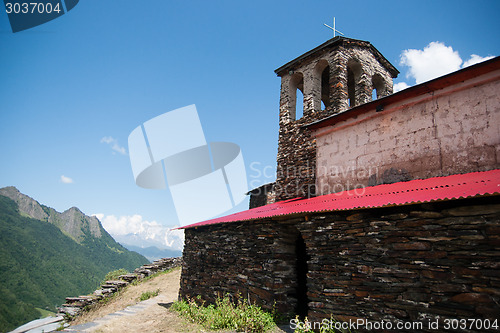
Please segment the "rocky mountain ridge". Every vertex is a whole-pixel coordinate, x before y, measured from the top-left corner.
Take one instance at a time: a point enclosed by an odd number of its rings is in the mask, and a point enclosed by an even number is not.
[[[84,231],[86,228],[93,237],[100,238],[105,232],[99,220],[94,216],[87,216],[76,207],[72,207],[61,213],[50,207],[41,204],[34,199],[22,193],[16,187],[10,186],[8,187],[0,188],[0,194],[9,198],[17,204],[21,215],[48,222],[56,226],[65,234],[73,239],[78,243],[82,242],[84,238]]]

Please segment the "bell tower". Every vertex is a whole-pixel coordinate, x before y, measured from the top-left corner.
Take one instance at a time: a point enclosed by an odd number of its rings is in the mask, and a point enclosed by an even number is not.
[[[277,162],[277,179],[274,189],[277,201],[300,197],[310,197],[315,195],[316,149],[316,143],[309,130],[303,126],[371,101],[373,96],[380,98],[393,93],[393,80],[400,72],[369,42],[337,36],[275,70],[276,74],[281,78],[281,85],[279,119],[279,136]]]

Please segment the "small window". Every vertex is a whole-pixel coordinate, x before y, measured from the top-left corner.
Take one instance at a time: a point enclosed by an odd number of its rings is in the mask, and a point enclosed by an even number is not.
[[[372,88],[373,86],[372,95],[372,100],[376,100],[377,99],[385,96],[385,86],[386,88],[385,82],[381,75],[377,73],[372,78]]]
[[[350,68],[348,68],[347,73],[348,71],[347,75],[348,97],[348,103],[349,107],[352,107],[356,105],[355,100],[355,83],[354,74]]]
[[[348,99],[348,103],[351,108],[357,105],[360,99],[357,84],[362,72],[362,68],[360,63],[354,59],[350,59],[347,64],[347,81]]]
[[[303,88],[304,90],[303,73],[293,73],[290,83],[290,96],[291,100],[290,111],[290,116],[291,120],[295,120],[300,119],[303,115],[304,103]]]
[[[302,91],[298,88],[297,87],[296,96],[296,105],[295,116],[295,120],[297,120],[303,117],[303,111],[304,105],[303,101],[304,99]]]
[[[327,65],[322,72],[321,77],[321,109],[324,110],[328,107],[330,106],[330,95],[329,97],[330,89],[330,67]]]
[[[315,111],[324,110],[330,106],[330,69],[328,61],[324,59],[318,61],[315,67],[314,76],[315,74],[315,84],[319,84],[319,86],[316,86],[315,89],[319,88],[319,92],[320,96],[315,96],[314,107]]]

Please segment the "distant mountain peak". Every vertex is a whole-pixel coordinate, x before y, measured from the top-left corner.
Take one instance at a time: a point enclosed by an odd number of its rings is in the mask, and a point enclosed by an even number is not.
[[[65,211],[66,212],[75,212],[83,214],[80,209],[74,206]]]
[[[15,192],[20,193],[20,191],[14,186],[6,186],[8,187],[0,188],[0,191],[9,192]]]
[[[0,195],[7,197],[16,202],[18,206],[19,212],[23,215],[40,220],[47,220],[49,216],[38,202],[30,197],[20,192],[17,188],[13,186],[9,186],[0,189]]]
[[[19,212],[23,215],[39,220],[45,221],[55,225],[64,233],[72,238],[79,243],[87,236],[99,238],[106,232],[97,218],[85,215],[78,207],[72,207],[62,213],[57,212],[55,209],[42,205],[32,198],[22,193],[14,186],[0,188],[0,194],[13,200],[18,206]]]

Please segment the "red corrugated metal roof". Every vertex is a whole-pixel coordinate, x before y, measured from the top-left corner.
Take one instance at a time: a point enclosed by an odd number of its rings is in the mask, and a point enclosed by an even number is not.
[[[381,185],[359,189],[330,194],[308,199],[293,199],[279,202],[233,214],[181,227],[180,229],[184,229],[214,224],[253,220],[293,214],[299,214],[330,211],[392,206],[443,200],[466,198],[485,195],[500,194],[500,169],[491,171],[479,172],[441,177],[436,177],[420,180]]]

